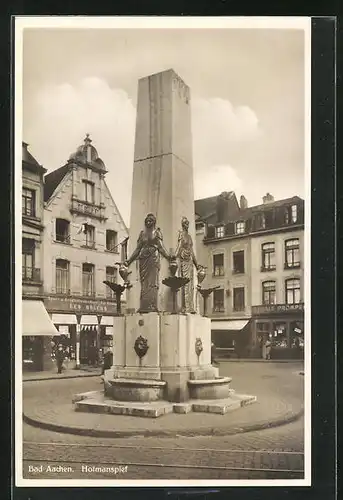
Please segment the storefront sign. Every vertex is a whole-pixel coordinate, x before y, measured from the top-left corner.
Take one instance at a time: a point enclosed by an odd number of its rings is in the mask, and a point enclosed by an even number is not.
[[[104,300],[89,300],[76,297],[66,297],[46,296],[44,299],[46,309],[50,312],[70,312],[82,314],[98,313],[115,314],[116,312],[116,303]]]
[[[252,315],[272,314],[281,313],[300,312],[304,312],[304,306],[303,302],[298,304],[278,304],[268,305],[252,306]]]

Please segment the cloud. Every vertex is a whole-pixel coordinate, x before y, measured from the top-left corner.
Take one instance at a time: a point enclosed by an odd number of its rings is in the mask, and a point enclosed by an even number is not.
[[[120,89],[111,89],[104,80],[92,77],[81,80],[77,85],[65,84],[45,87],[37,93],[34,104],[34,112],[27,121],[23,138],[29,142],[31,151],[41,164],[45,166],[49,172],[63,165],[69,157],[83,141],[86,133],[90,133],[94,145],[108,170],[106,179],[113,196],[126,222],[128,222],[132,176],[134,137],[136,111],[126,92]]]
[[[66,83],[58,85],[51,85],[38,89],[33,100],[29,116],[25,116],[24,139],[29,143],[32,154],[50,171],[62,166],[82,142],[86,133],[90,133],[93,143],[108,170],[107,183],[127,225],[129,221],[136,112],[132,101],[124,90],[111,88],[105,80],[95,77],[87,77],[74,84]],[[203,99],[195,98],[192,102],[192,121],[193,155],[195,183],[195,194],[196,198],[214,195],[224,190],[240,190],[241,182],[234,169],[230,160],[234,148],[243,147],[257,139],[261,132],[256,114],[247,106],[234,106],[227,100],[217,98]]]
[[[262,134],[258,119],[254,111],[247,106],[233,106],[231,102],[227,100],[218,98],[203,99],[195,98],[192,103],[192,121],[193,143],[193,151],[195,170],[211,167],[213,165],[229,164],[232,163],[232,156],[236,149],[244,147],[249,143],[256,141]]]
[[[233,168],[228,165],[217,165],[207,169],[200,170],[195,177],[194,185],[195,197],[197,199],[214,196],[224,191],[237,191],[241,192],[242,186],[242,182]]]

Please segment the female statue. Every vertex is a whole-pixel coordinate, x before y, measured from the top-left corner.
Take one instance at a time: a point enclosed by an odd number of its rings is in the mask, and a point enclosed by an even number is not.
[[[195,313],[194,304],[194,281],[193,264],[198,270],[201,266],[198,265],[194,252],[192,237],[188,232],[189,226],[189,222],[186,217],[182,217],[181,222],[182,228],[179,232],[177,248],[175,254],[180,260],[180,276],[189,278],[190,281],[181,289],[182,299],[181,307],[183,312]]]
[[[160,254],[170,261],[172,257],[168,252],[164,246],[161,232],[159,228],[156,228],[156,217],[150,212],[145,219],[145,229],[141,231],[137,242],[137,246],[129,259],[123,263],[127,267],[138,258],[139,262],[139,270],[141,287],[140,302],[140,307],[139,312],[147,312],[158,311],[157,304],[159,284]]]

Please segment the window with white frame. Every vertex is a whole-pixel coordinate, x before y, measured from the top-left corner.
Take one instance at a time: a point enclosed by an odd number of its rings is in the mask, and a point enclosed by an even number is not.
[[[224,254],[222,253],[218,254],[213,255],[213,275],[216,276],[224,276]]]
[[[296,268],[300,267],[300,245],[298,237],[293,239],[287,240],[285,242],[285,268]]]
[[[262,283],[262,302],[265,306],[266,305],[276,304],[276,282],[274,281],[267,281]]]
[[[262,271],[269,270],[275,270],[276,266],[275,261],[275,243],[273,242],[268,242],[263,244],[262,243],[261,249],[262,247]]]
[[[235,223],[235,233],[238,234],[244,234],[245,232],[245,221],[240,221]]]
[[[86,296],[93,296],[95,293],[94,271],[94,264],[84,263],[82,266],[82,287],[83,295]]]
[[[299,304],[300,302],[300,279],[298,278],[293,278],[285,281],[286,303],[287,304]]]
[[[56,293],[59,294],[68,294],[70,289],[70,283],[69,285],[70,278],[69,267],[69,263],[67,260],[61,259],[56,259]]]
[[[83,180],[84,190],[84,201],[88,202],[89,203],[94,203],[94,183],[87,180]]]
[[[219,226],[215,228],[215,236],[216,238],[220,238],[224,237],[224,226]]]
[[[87,224],[85,234],[85,246],[92,248],[95,246],[95,227],[91,225]]]

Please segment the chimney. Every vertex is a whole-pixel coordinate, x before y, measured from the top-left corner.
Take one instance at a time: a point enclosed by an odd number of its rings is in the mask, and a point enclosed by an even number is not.
[[[223,222],[227,220],[228,216],[228,193],[226,192],[222,192],[217,198],[216,210],[217,214],[217,222]]]
[[[248,207],[248,203],[246,197],[243,195],[241,195],[240,198],[240,209],[243,210],[247,209]]]
[[[267,204],[273,202],[274,202],[274,198],[270,193],[266,193],[266,195],[262,198],[263,200],[263,204]]]

